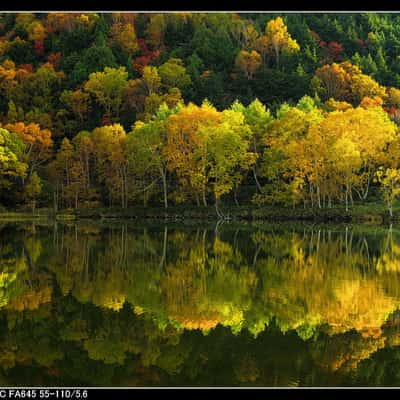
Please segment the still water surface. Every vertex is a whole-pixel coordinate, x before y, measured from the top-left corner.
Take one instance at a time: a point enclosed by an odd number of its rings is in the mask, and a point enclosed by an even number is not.
[[[0,385],[168,386],[400,386],[400,231],[397,227],[280,225],[203,227],[156,224],[146,226],[118,221],[109,224],[90,222],[68,223],[1,223],[0,229]]]

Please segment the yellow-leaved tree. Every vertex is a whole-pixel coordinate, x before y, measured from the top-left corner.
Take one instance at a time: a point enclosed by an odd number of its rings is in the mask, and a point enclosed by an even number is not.
[[[299,51],[300,47],[296,40],[292,38],[282,18],[279,15],[276,19],[271,20],[267,23],[265,31],[266,37],[265,41],[269,42],[270,49],[274,52],[277,68],[279,68],[280,64],[280,59],[282,52],[291,53]]]
[[[197,204],[200,204],[200,195],[202,199],[203,205],[207,205],[206,181],[207,151],[207,138],[204,130],[198,129],[201,127],[208,127],[217,125],[220,121],[222,116],[209,102],[203,102],[201,107],[191,104],[184,107],[177,113],[169,117],[167,123],[167,141],[163,151],[163,155],[167,161],[167,166],[168,170],[176,174],[181,185],[179,192],[176,197],[176,201],[184,200],[184,196],[194,195]]]
[[[390,216],[393,217],[393,206],[394,202],[400,194],[400,169],[390,168],[385,169],[381,166],[376,173],[377,180],[381,185],[380,189],[382,193],[384,201],[389,211]]]

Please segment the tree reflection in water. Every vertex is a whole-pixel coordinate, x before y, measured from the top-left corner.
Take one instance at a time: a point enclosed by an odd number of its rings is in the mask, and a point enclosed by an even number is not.
[[[17,223],[0,226],[0,310],[3,328],[0,332],[0,384],[30,385],[155,386],[224,386],[249,385],[253,386],[400,385],[400,369],[396,363],[400,355],[400,231],[393,227],[338,226],[223,226],[218,229],[156,224],[145,227],[121,222],[105,224],[81,222],[75,224]]]

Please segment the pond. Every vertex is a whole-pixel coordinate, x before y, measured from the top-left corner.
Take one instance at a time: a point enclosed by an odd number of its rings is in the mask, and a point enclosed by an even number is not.
[[[0,385],[53,386],[394,386],[400,386],[400,231],[394,226],[269,224],[257,225],[246,224],[192,225],[116,221],[0,223]]]

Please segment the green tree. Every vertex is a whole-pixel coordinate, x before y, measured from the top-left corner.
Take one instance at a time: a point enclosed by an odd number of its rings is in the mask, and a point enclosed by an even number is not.
[[[159,108],[157,112],[150,121],[146,123],[139,121],[136,122],[131,133],[127,135],[127,148],[128,160],[130,167],[138,177],[149,175],[151,180],[150,186],[146,183],[147,187],[154,185],[155,182],[161,178],[162,182],[164,208],[168,207],[167,170],[167,165],[166,160],[163,156],[163,149],[166,144],[167,139],[166,132],[166,127],[168,116],[179,112],[180,106],[170,109],[164,102]]]
[[[105,108],[106,116],[112,118],[119,119],[119,113],[122,102],[122,95],[124,90],[128,84],[127,80],[128,76],[125,67],[113,68],[105,67],[104,72],[97,72],[90,74],[89,79],[85,84],[85,90],[94,95],[99,104]]]
[[[24,178],[27,172],[28,166],[23,160],[23,155],[25,146],[22,140],[16,135],[3,128],[0,128],[0,187],[5,190],[10,188],[14,179],[19,178],[25,179]]]
[[[191,80],[190,76],[187,72],[182,60],[178,58],[171,58],[165,63],[161,65],[158,69],[159,75],[163,84],[168,87],[177,87],[180,89],[184,89],[191,84]]]
[[[219,201],[222,195],[228,193],[242,181],[243,171],[248,170],[254,163],[256,158],[256,154],[249,151],[251,135],[251,131],[249,127],[246,123],[242,113],[231,110],[227,110],[222,113],[221,122],[215,126],[208,126],[200,128],[199,133],[206,138],[207,164],[207,179],[212,182],[212,191],[214,195],[217,214],[221,216],[218,206]]]

